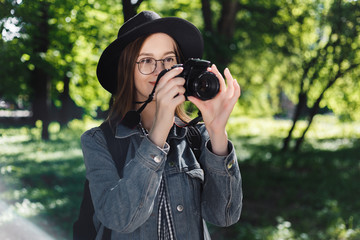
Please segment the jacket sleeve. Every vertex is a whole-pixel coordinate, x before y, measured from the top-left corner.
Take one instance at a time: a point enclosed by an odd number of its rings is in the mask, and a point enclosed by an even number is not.
[[[242,180],[237,159],[237,158],[233,144],[229,140],[228,145],[228,150],[229,154],[226,156],[219,156],[211,152],[211,143],[205,129],[202,129],[202,133],[203,139],[207,141],[204,143],[201,155],[199,161],[204,171],[205,175],[201,203],[201,209],[204,220],[212,224],[219,226],[229,226],[236,223],[239,219],[241,214],[243,194],[242,191]]]
[[[129,154],[128,149],[124,150],[123,156],[126,163],[123,170],[123,179],[119,178],[115,164],[108,150],[104,136],[102,132],[99,128],[94,128],[84,133],[81,138],[82,147],[86,169],[86,176],[89,181],[89,185],[96,216],[103,225],[113,230],[126,233],[134,231],[146,221],[152,212],[154,202],[160,183],[168,149],[163,150],[154,145],[148,138],[144,137],[139,146],[131,148],[129,151],[136,151],[132,154]],[[134,156],[130,159],[126,159],[128,156]]]

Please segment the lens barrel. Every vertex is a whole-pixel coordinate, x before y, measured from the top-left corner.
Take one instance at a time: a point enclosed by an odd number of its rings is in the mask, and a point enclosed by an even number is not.
[[[211,72],[205,71],[200,75],[196,78],[189,81],[193,83],[188,86],[191,88],[189,92],[191,92],[193,96],[194,96],[204,101],[207,100],[211,99],[215,97],[219,91],[220,85],[219,86],[219,81],[215,74]]]

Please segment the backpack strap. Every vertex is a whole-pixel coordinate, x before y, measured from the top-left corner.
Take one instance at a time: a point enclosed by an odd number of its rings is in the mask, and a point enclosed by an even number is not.
[[[104,121],[100,126],[100,128],[103,132],[107,145],[109,151],[115,164],[120,178],[122,178],[123,174],[123,169],[125,162],[118,158],[119,154],[119,148],[116,147],[117,143],[116,145],[117,140],[115,137],[115,133],[111,127],[109,121]],[[104,226],[104,230],[102,238],[102,240],[110,240],[111,238],[111,232],[112,230]]]
[[[73,227],[73,240],[78,240],[95,239],[96,234],[96,230],[93,223],[92,219],[93,217],[94,209],[93,205],[89,188],[89,181],[86,179],[84,186],[83,196],[82,200],[78,219],[74,222]]]
[[[115,164],[120,178],[124,177],[123,176],[123,171],[122,171],[124,167],[125,161],[121,161],[121,159],[119,159],[120,154],[119,149],[117,146],[117,140],[115,137],[115,132],[111,127],[109,121],[105,121],[100,125],[100,129],[103,131],[107,145],[109,151]]]

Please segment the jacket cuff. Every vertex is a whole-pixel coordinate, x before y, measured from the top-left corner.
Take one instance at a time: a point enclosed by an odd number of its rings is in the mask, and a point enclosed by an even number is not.
[[[145,137],[142,142],[136,154],[139,156],[139,161],[140,159],[141,163],[153,170],[156,171],[163,166],[168,154],[170,147],[168,143],[165,143],[165,144],[164,148],[161,148],[156,145],[147,137]]]
[[[226,173],[230,173],[231,174],[237,166],[238,166],[234,147],[231,141],[228,141],[228,150],[229,154],[225,156],[221,156],[217,155],[212,152],[211,143],[209,139],[205,144],[205,164],[208,169],[214,172],[222,173],[222,174]]]

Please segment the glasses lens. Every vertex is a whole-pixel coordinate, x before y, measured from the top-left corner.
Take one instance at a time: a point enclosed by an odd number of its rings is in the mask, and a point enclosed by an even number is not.
[[[144,58],[139,61],[139,71],[143,74],[152,74],[150,73],[154,72],[156,65],[156,60],[152,58]]]
[[[166,57],[163,61],[165,69],[170,69],[173,65],[177,64],[177,60],[175,56],[170,56],[172,57]]]

